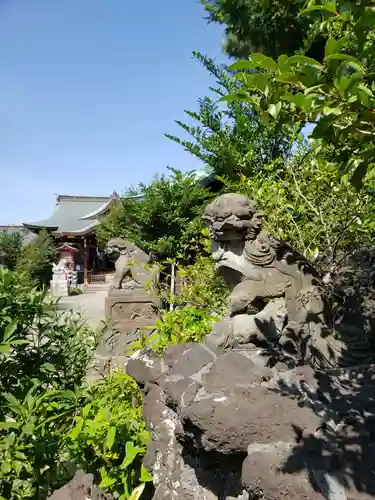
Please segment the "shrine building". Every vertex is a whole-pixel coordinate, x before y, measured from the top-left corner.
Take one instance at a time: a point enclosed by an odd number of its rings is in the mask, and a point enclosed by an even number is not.
[[[108,197],[77,196],[67,195],[58,195],[53,213],[49,218],[39,221],[22,223],[25,229],[35,234],[42,230],[48,231],[60,249],[75,249],[74,256],[75,265],[82,282],[86,283],[96,281],[101,276],[114,271],[114,264],[108,258],[104,251],[98,244],[96,236],[96,229],[102,217],[107,214],[111,207],[120,200],[120,196],[115,193]]]

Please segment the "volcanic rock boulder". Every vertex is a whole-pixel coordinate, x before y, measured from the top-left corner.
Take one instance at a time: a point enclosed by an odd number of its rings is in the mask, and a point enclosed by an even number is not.
[[[127,363],[127,371],[138,383],[144,394],[144,416],[153,438],[144,463],[153,474],[155,489],[154,500],[240,500],[310,499],[349,500],[375,498],[375,483],[373,474],[375,433],[374,370],[372,366],[348,370],[337,370],[323,373],[306,366],[289,370],[278,363],[277,369],[267,367],[268,358],[258,351],[230,351],[217,355],[204,345],[190,343],[169,348],[161,360],[149,352],[139,352]]]
[[[77,471],[73,479],[63,487],[55,491],[47,500],[114,500],[113,496],[102,491],[93,483],[94,479],[92,474],[87,474],[82,471]]]

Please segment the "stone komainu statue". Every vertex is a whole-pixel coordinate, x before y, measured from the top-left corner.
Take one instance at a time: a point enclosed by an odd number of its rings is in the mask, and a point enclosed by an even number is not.
[[[363,363],[368,360],[369,348],[365,336],[359,331],[343,327],[339,328],[340,334],[333,327],[330,312],[325,299],[324,286],[316,269],[300,254],[283,241],[265,232],[262,227],[264,214],[259,209],[256,202],[238,194],[224,194],[215,199],[204,211],[204,218],[211,234],[213,255],[216,265],[217,272],[223,276],[231,291],[229,302],[228,317],[207,337],[207,342],[215,342],[222,347],[233,347],[253,343],[272,343],[281,349],[297,357],[300,362],[309,362],[322,367],[342,365],[346,366]],[[227,330],[223,336],[223,329]]]
[[[159,279],[159,273],[157,267],[151,263],[151,259],[149,255],[132,243],[121,238],[113,238],[107,244],[106,253],[111,260],[115,262],[115,274],[112,286],[112,290],[129,290],[137,288],[144,288],[152,284],[156,286]]]

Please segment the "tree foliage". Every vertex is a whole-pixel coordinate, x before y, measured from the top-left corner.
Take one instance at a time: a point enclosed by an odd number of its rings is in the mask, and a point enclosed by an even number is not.
[[[47,231],[43,230],[29,243],[25,245],[22,231],[9,232],[3,231],[0,235],[0,250],[4,266],[12,271],[16,269],[22,272],[26,272],[39,286],[47,285],[52,273],[52,265],[56,258],[56,249],[54,241]]]
[[[22,270],[26,271],[31,277],[34,280],[41,285],[47,285],[49,280],[51,279],[52,271],[52,265],[56,258],[56,246],[53,239],[48,232],[43,230],[36,237],[31,243],[24,247],[24,248],[18,263],[18,267]]]
[[[14,269],[19,261],[22,250],[23,240],[22,233],[18,232],[19,231],[14,232],[0,231],[0,256],[4,266],[10,269]]]
[[[217,99],[226,94],[236,92],[238,88],[238,81],[224,66],[216,64],[212,59],[195,51],[194,56],[215,80],[215,86],[210,88],[213,96],[207,96],[199,100],[199,111],[193,111],[185,110],[185,114],[195,122],[192,126],[179,120],[175,121],[185,132],[191,136],[192,140],[187,140],[168,134],[166,136],[181,145],[190,153],[200,159],[209,170],[217,175],[230,178],[237,175],[250,175],[277,158],[286,158],[290,152],[291,144],[291,137],[287,128],[272,123],[268,124],[261,120],[252,104],[237,101],[229,102],[226,108],[217,103]]]
[[[375,190],[370,181],[365,183],[360,196],[350,183],[338,180],[336,165],[323,159],[315,157],[314,152],[303,146],[286,165],[274,164],[269,166],[256,176],[241,179],[239,183],[230,183],[228,189],[245,194],[252,199],[256,199],[266,214],[266,222],[270,231],[287,241],[295,248],[315,263],[322,273],[334,271],[346,257],[358,249],[371,247],[375,234]]]
[[[231,56],[237,58],[248,57],[251,53],[258,52],[273,57],[285,53],[292,56],[297,50],[308,50],[311,57],[318,57],[321,52],[321,44],[319,40],[311,46],[308,42],[309,24],[309,19],[298,17],[299,11],[307,1],[305,0],[201,0],[207,14],[209,22],[215,22],[225,27],[224,50]]]
[[[325,47],[325,56],[322,63],[316,60],[299,55],[289,57],[285,54],[280,56],[277,61],[260,54],[253,54],[248,61],[239,61],[231,66],[232,71],[241,71],[237,76],[242,85],[240,90],[225,97],[228,101],[239,100],[257,105],[259,113],[266,122],[273,121],[280,123],[299,124],[307,122],[316,124],[312,136],[315,140],[315,153],[324,157],[327,146],[331,146],[330,150],[342,175],[350,176],[354,184],[359,187],[365,174],[371,171],[375,161],[374,122],[375,94],[375,1],[355,3],[349,9],[348,2],[340,0],[336,3],[327,3],[319,6],[311,2],[301,15],[317,11],[324,20],[317,19],[311,31],[315,33],[325,32],[328,37]],[[262,70],[254,74],[249,74],[249,70]]]
[[[156,177],[149,185],[141,183],[135,193],[140,195],[142,199],[123,198],[101,222],[98,232],[98,237],[102,243],[106,243],[110,238],[117,237],[128,239],[147,252],[155,254],[161,259],[171,258],[189,260],[201,247],[201,232],[203,227],[200,215],[204,204],[212,195],[203,187],[198,184],[194,173],[182,174],[179,170],[170,169],[171,177],[164,176]],[[135,194],[132,190],[129,194]]]

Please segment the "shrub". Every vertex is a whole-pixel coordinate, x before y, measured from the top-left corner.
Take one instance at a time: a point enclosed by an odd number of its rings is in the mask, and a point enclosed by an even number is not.
[[[151,335],[147,335],[147,331],[141,333],[140,339],[132,343],[131,350],[146,348],[151,348],[160,355],[171,345],[190,342],[202,342],[207,334],[211,332],[213,324],[225,312],[228,294],[228,289],[223,280],[216,275],[212,258],[201,255],[194,264],[179,268],[177,277],[182,285],[180,291],[175,295],[166,290],[160,294],[166,299],[168,304],[172,304],[174,310],[161,310],[161,317],[156,323],[154,330]],[[202,239],[208,252],[208,242],[207,237]]]
[[[9,500],[33,498],[42,499],[69,474],[68,466],[69,460],[64,447],[64,435],[72,424],[83,397],[80,388],[84,381],[87,368],[96,346],[96,335],[77,314],[67,313],[62,315],[58,313],[56,300],[49,298],[45,291],[37,290],[27,273],[14,272],[6,269],[0,269],[0,462],[0,496]]]
[[[218,319],[216,316],[208,314],[206,310],[193,306],[187,306],[169,311],[165,310],[161,311],[161,319],[157,320],[153,332],[149,335],[142,334],[140,339],[132,343],[130,347],[130,351],[147,348],[154,350],[158,355],[162,355],[166,348],[177,344],[181,344],[191,342],[202,342],[204,338],[212,329],[213,322]]]
[[[178,271],[178,278],[182,283],[181,291],[178,295],[170,296],[169,301],[173,303],[177,307],[195,307],[207,311],[208,314],[220,316],[225,312],[227,304],[227,299],[229,294],[227,286],[222,278],[218,276],[215,270],[215,265],[211,256],[202,256],[197,259],[195,263],[187,266],[181,266]]]
[[[357,249],[371,246],[375,236],[375,192],[370,180],[366,181],[360,194],[355,189],[345,178],[340,180],[337,176],[337,168],[335,164],[315,156],[313,151],[303,149],[296,153],[287,165],[273,164],[258,175],[251,178],[243,178],[239,183],[228,183],[227,190],[242,193],[257,201],[266,214],[266,222],[270,230],[284,239],[320,267],[323,272],[334,270],[346,256]]]
[[[149,437],[142,418],[139,393],[134,380],[120,372],[108,374],[105,380],[94,385],[87,393],[87,401],[76,418],[74,425],[67,437],[67,443],[71,456],[79,467],[94,474],[101,488],[112,493],[116,493],[116,497],[125,500],[129,499],[135,488],[145,481],[150,481],[151,477],[142,465],[142,459],[145,453]]]

